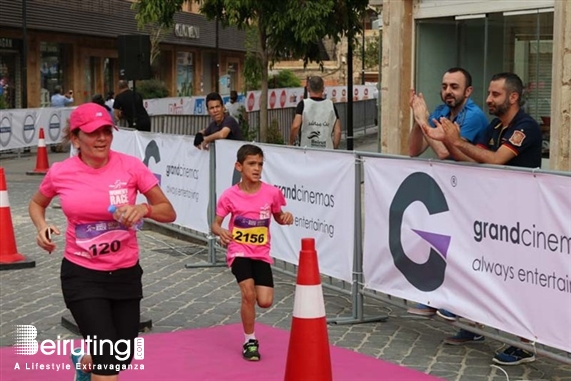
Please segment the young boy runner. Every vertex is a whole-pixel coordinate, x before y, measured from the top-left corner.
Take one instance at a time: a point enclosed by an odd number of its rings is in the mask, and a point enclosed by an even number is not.
[[[241,175],[241,182],[227,189],[218,200],[215,220],[211,227],[212,233],[220,237],[221,243],[227,247],[227,260],[238,283],[242,294],[241,315],[245,338],[243,349],[243,356],[245,360],[254,361],[260,360],[259,345],[254,333],[256,312],[255,308],[256,302],[262,309],[272,306],[274,292],[271,265],[273,261],[270,255],[270,227],[271,215],[280,225],[289,225],[293,223],[292,213],[282,211],[282,206],[286,205],[285,198],[279,189],[261,181],[263,162],[263,151],[257,145],[245,144],[238,150],[235,168]],[[230,214],[229,229],[222,229],[221,225],[227,214]]]

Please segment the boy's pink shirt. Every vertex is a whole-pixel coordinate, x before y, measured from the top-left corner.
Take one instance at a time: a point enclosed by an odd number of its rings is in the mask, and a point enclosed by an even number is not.
[[[64,256],[73,263],[89,269],[107,271],[134,266],[139,259],[136,231],[119,228],[111,213],[107,211],[109,205],[135,204],[137,192],[145,193],[158,184],[158,180],[146,166],[137,158],[117,152],[111,151],[109,155],[109,161],[104,167],[97,169],[89,167],[76,156],[54,164],[47,173],[39,188],[40,193],[49,198],[59,196],[62,209],[68,220],[68,226],[65,234],[66,242]],[[115,247],[120,240],[120,250],[113,251],[108,244],[115,241]],[[87,246],[104,253],[94,257]],[[76,230],[86,237],[77,239]],[[82,240],[83,248],[77,243]]]
[[[260,190],[253,194],[246,193],[241,190],[237,184],[226,190],[219,199],[217,204],[216,215],[223,218],[230,214],[229,229],[232,233],[237,219],[243,219],[266,226],[268,234],[267,243],[263,245],[256,245],[241,243],[233,240],[228,244],[227,251],[227,260],[230,267],[235,257],[245,257],[264,261],[272,264],[273,260],[270,255],[271,241],[271,237],[269,231],[270,222],[274,213],[278,213],[286,203],[283,193],[277,188],[262,182]]]

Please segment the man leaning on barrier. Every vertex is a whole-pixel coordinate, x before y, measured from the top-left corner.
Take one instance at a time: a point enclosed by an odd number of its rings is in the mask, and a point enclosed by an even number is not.
[[[433,121],[436,127],[432,128],[425,124],[421,126],[425,134],[431,138],[442,142],[456,160],[521,167],[536,168],[541,167],[541,158],[542,140],[540,128],[537,122],[521,108],[523,104],[522,96],[523,90],[523,84],[520,78],[514,73],[501,73],[493,76],[488,89],[488,95],[486,101],[490,114],[497,116],[488,126],[484,134],[474,146],[461,139],[458,125],[445,118]],[[497,353],[493,359],[495,363],[503,365],[517,365],[535,361],[534,354],[514,346],[510,346],[504,351]],[[450,314],[449,319],[455,319],[456,315]],[[522,341],[527,342],[523,337]]]
[[[231,116],[225,114],[222,97],[218,93],[212,92],[207,95],[206,100],[206,106],[212,121],[207,127],[196,134],[194,142],[194,146],[199,149],[206,149],[209,143],[215,140],[222,139],[239,140],[243,140],[240,128],[236,120]]]

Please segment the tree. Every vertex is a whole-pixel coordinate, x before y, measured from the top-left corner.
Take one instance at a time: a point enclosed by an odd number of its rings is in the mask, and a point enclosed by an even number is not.
[[[153,65],[160,52],[160,43],[165,34],[173,26],[175,13],[181,10],[183,3],[187,0],[138,0],[132,4],[131,9],[136,11],[135,18],[137,22],[137,28],[141,31],[148,33],[150,36],[151,49],[150,56],[150,64]]]
[[[370,70],[379,67],[379,62],[380,40],[381,38],[378,33],[375,32],[373,36],[365,38],[365,56],[364,54],[365,62],[365,67]],[[355,47],[355,51],[362,51],[362,42],[357,39],[357,43]]]
[[[240,29],[247,30],[252,27],[256,28],[259,48],[257,61],[262,69],[261,74],[260,140],[266,143],[268,124],[267,102],[268,86],[268,71],[272,64],[283,58],[303,59],[305,64],[311,61],[322,62],[319,46],[319,42],[326,37],[330,37],[337,43],[344,35],[353,40],[355,35],[360,32],[362,27],[360,21],[367,5],[368,0],[206,0],[194,0],[201,5],[201,12],[209,19],[219,19],[223,25],[234,25]]]
[[[288,70],[283,70],[278,73],[270,78],[268,85],[269,88],[294,88],[302,86],[301,81],[295,75],[292,71]]]
[[[322,63],[322,58],[319,46],[320,41],[327,36],[337,43],[344,35],[352,41],[362,29],[361,21],[369,0],[197,0],[193,0],[200,5],[200,10],[208,19],[220,21],[223,26],[233,25],[242,30],[248,30],[253,27],[257,30],[258,60],[261,75],[260,140],[266,142],[268,124],[267,109],[268,79],[268,70],[274,62],[286,57],[303,59],[306,64],[311,61]],[[140,28],[152,26],[164,30],[172,26],[175,12],[181,11],[184,0],[140,0],[132,5],[137,12],[136,19]],[[161,36],[157,33],[155,38],[156,50]]]
[[[245,47],[246,51],[243,70],[245,89],[244,87],[244,92],[251,90],[257,90],[261,88],[261,80],[263,68],[262,69],[261,63],[258,57],[259,48],[258,47],[258,30],[254,25],[246,29]]]

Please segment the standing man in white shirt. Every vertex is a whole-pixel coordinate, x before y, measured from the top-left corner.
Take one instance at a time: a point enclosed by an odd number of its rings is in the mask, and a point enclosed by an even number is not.
[[[234,118],[239,125],[240,123],[240,114],[243,117],[242,111],[243,107],[238,101],[238,95],[236,91],[232,90],[230,93],[230,100],[224,106],[226,113]]]
[[[341,139],[341,124],[339,119],[337,110],[331,100],[323,98],[324,88],[324,83],[322,78],[318,76],[313,76],[308,79],[307,87],[309,92],[309,98],[301,100],[296,107],[296,114],[292,123],[289,144],[293,146],[298,138],[298,133],[301,131],[299,138],[299,145],[304,146],[318,148],[337,149]]]

